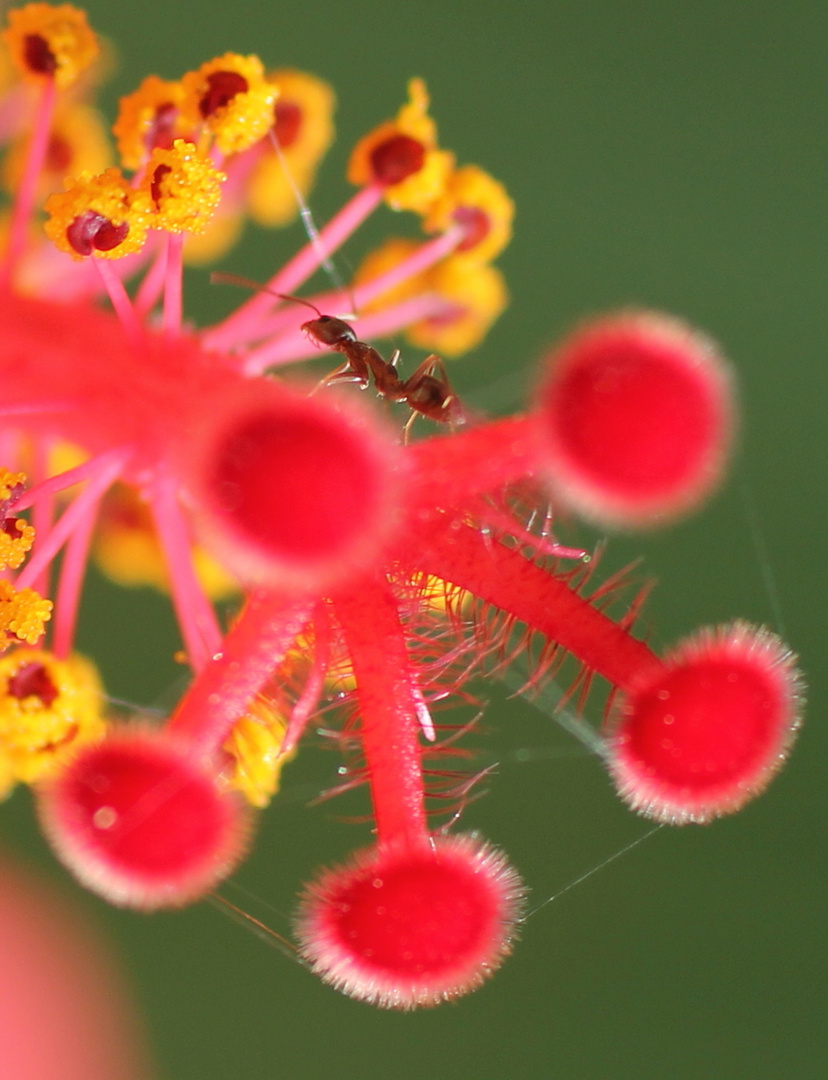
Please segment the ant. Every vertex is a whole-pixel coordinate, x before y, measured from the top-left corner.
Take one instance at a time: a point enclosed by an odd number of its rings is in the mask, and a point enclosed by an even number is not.
[[[323,346],[345,356],[345,362],[322,379],[315,389],[341,382],[356,382],[362,390],[367,389],[373,376],[376,392],[387,401],[406,403],[413,412],[405,427],[406,441],[412,424],[418,415],[457,427],[467,422],[466,412],[450,385],[443,360],[435,354],[428,356],[406,380],[396,372],[401,350],[395,349],[388,361],[372,346],[359,340],[352,326],[341,318],[323,314],[313,303],[298,297],[274,292],[249,280],[231,274],[212,274],[212,280],[237,284],[268,292],[281,299],[306,305],[316,313],[317,317],[302,324],[301,329],[316,346]]]
[[[435,354],[428,356],[407,379],[401,379],[396,369],[400,358],[400,349],[395,349],[389,360],[385,360],[374,347],[357,339],[355,331],[350,324],[339,318],[322,314],[317,310],[317,318],[304,323],[301,328],[312,342],[340,353],[345,357],[345,362],[324,378],[319,385],[323,386],[339,382],[356,382],[364,391],[369,385],[372,376],[377,394],[389,401],[407,403],[413,414],[406,426],[406,436],[417,415],[454,426],[466,423],[466,414],[457,396],[450,386],[443,360]]]

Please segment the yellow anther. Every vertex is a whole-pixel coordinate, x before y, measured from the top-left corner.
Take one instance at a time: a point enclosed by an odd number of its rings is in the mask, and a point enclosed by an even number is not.
[[[454,164],[453,154],[437,149],[435,122],[428,114],[429,99],[423,79],[413,79],[408,83],[409,102],[401,108],[395,120],[382,123],[358,142],[350,157],[347,173],[350,182],[360,186],[370,183],[379,183],[385,186],[384,198],[393,209],[404,209],[425,214],[443,191]]]
[[[9,12],[7,28],[3,34],[15,66],[25,78],[36,81],[53,78],[58,88],[63,89],[71,85],[99,54],[98,40],[88,25],[85,13],[68,4],[54,6],[43,3],[33,3]]]
[[[77,258],[93,255],[106,258],[118,258],[140,250],[146,239],[150,206],[147,194],[133,189],[118,169],[111,168],[96,176],[85,173],[68,180],[65,191],[51,195],[45,205],[48,218],[44,226],[47,235],[59,249]]]
[[[426,232],[443,232],[456,223],[463,226],[467,233],[456,250],[485,262],[496,257],[511,239],[514,204],[503,185],[477,166],[469,165],[454,171],[448,179],[445,190],[431,208],[423,224]]]
[[[453,254],[432,267],[381,294],[364,307],[366,311],[377,311],[414,296],[430,293],[445,300],[445,307],[436,315],[408,325],[404,332],[409,342],[419,348],[436,352],[445,357],[458,356],[479,344],[508,303],[508,294],[503,277],[497,269],[468,255]],[[354,282],[357,288],[373,280],[400,263],[420,247],[415,241],[392,238],[366,257],[355,275]]]
[[[104,734],[105,724],[102,713],[103,691],[96,669],[89,661],[76,655],[62,661],[46,650],[19,648],[0,659],[0,794],[4,794],[17,781],[33,783],[54,772],[79,745],[99,738]]]
[[[229,765],[223,779],[227,787],[241,792],[252,805],[258,807],[265,807],[278,789],[283,766],[295,754],[282,755],[281,751],[287,726],[285,718],[270,702],[260,699],[251,706],[246,715],[236,722],[222,748],[229,757]]]
[[[127,587],[149,586],[165,592],[169,590],[169,581],[163,552],[155,531],[149,508],[132,489],[122,485],[115,485],[103,501],[95,534],[94,557],[101,571],[118,584]],[[198,545],[193,552],[194,566],[200,583],[210,598],[217,601],[227,598],[238,592],[238,584]]]
[[[221,199],[221,186],[227,176],[217,169],[208,158],[199,152],[193,143],[178,138],[170,149],[155,148],[149,161],[141,187],[147,195],[153,210],[152,227],[176,233],[199,233],[204,231]]]
[[[43,633],[46,622],[50,619],[53,606],[51,601],[43,598],[34,590],[27,588],[17,591],[9,581],[0,578],[0,649],[5,636],[5,646],[17,642],[35,645]]]
[[[319,161],[331,144],[334,135],[333,116],[335,97],[329,85],[313,75],[291,69],[273,71],[267,79],[277,87],[279,95],[274,108],[275,121],[272,129],[281,151],[281,159],[266,138],[262,143],[262,153],[247,183],[247,200],[251,217],[263,226],[276,226],[286,224],[298,214],[298,204],[291,180],[305,197],[313,184]]]
[[[181,108],[186,94],[182,82],[163,80],[153,74],[144,79],[134,92],[120,99],[118,117],[112,129],[116,139],[123,166],[128,169],[137,170],[156,147],[169,148],[175,137],[190,134],[192,127],[181,117]]]
[[[406,336],[412,344],[424,350],[434,351],[445,357],[458,356],[477,346],[483,339],[494,322],[506,308],[509,298],[503,275],[494,267],[469,256],[455,254],[433,267],[428,275],[428,287],[446,300],[452,309],[447,313],[411,324],[406,330]]]
[[[62,188],[65,177],[86,172],[94,174],[101,172],[111,163],[112,156],[105,123],[97,110],[77,102],[65,102],[55,112],[42,171],[39,177],[39,197],[41,201],[50,193]],[[20,137],[11,147],[2,167],[2,183],[9,191],[14,192],[21,182],[29,148],[29,137]]]
[[[234,154],[249,148],[265,135],[273,122],[273,107],[278,95],[278,89],[265,79],[264,69],[258,57],[227,53],[204,64],[196,71],[187,73],[182,79],[185,95],[182,107],[182,118],[194,129],[201,125],[214,136],[216,145],[223,154]]]

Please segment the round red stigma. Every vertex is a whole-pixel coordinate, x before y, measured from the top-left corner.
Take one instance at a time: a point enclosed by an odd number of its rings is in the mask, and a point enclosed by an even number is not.
[[[719,479],[729,443],[732,412],[729,381],[724,365],[708,340],[672,318],[649,312],[630,312],[598,320],[578,330],[552,353],[539,393],[538,424],[547,474],[555,492],[577,511],[603,525],[626,527],[649,526],[674,517],[702,501]]]
[[[211,774],[189,755],[187,747],[148,731],[124,731],[111,734],[103,741],[83,748],[65,769],[38,791],[41,822],[58,856],[83,884],[114,904],[147,909],[181,906],[202,896],[232,870],[246,848],[247,820],[241,802],[231,795],[219,793]]]
[[[78,255],[89,256],[96,250],[101,252],[113,250],[125,240],[129,232],[129,226],[127,222],[116,225],[103,215],[89,209],[74,219],[66,230],[67,241]]]
[[[247,80],[238,72],[229,70],[213,72],[207,76],[207,90],[199,101],[199,110],[203,119],[208,119],[231,102],[236,95],[247,92],[249,88]]]
[[[325,871],[305,892],[296,924],[303,955],[324,980],[351,997],[387,1008],[407,1009],[438,1004],[472,991],[491,975],[510,952],[511,941],[521,910],[524,887],[503,854],[473,835],[437,836],[419,846],[383,845],[358,853],[347,865]]]
[[[801,681],[791,654],[773,633],[739,622],[733,626],[704,631],[677,646],[660,665],[643,673],[617,706],[610,743],[612,770],[620,794],[633,808],[649,816],[669,823],[702,822],[736,810],[762,790],[785,759],[798,723],[801,704]]]
[[[388,186],[401,182],[422,169],[425,158],[425,147],[420,141],[404,134],[397,134],[376,145],[370,153],[370,160],[375,182]]]
[[[398,474],[403,464],[399,448],[367,412],[347,407],[332,394],[308,398],[271,383],[249,383],[241,386],[235,397],[202,412],[213,421],[195,447],[194,497],[204,525],[204,540],[244,580],[302,588],[347,577],[355,568],[374,559],[396,521]]]

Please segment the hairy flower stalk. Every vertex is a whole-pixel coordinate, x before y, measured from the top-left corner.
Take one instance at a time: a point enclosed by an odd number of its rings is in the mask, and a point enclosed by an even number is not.
[[[371,790],[375,843],[307,886],[296,921],[302,953],[324,979],[357,998],[396,1009],[435,1004],[477,987],[507,956],[520,915],[523,886],[504,856],[475,835],[436,828],[429,815],[435,798],[459,812],[472,781],[439,766],[457,735],[435,720],[436,705],[465,698],[465,682],[540,639],[542,660],[530,681],[551,677],[566,653],[578,660],[577,699],[582,706],[595,675],[611,687],[604,756],[621,796],[638,810],[665,822],[705,821],[738,808],[761,789],[784,758],[797,723],[799,680],[789,652],[770,632],[742,624],[699,632],[661,658],[632,633],[640,596],[617,621],[604,611],[614,583],[587,588],[582,552],[561,546],[548,530],[549,508],[559,505],[612,528],[653,527],[702,503],[724,471],[734,412],[727,369],[709,342],[676,320],[648,312],[623,312],[582,327],[549,355],[525,414],[471,423],[434,356],[407,379],[368,340],[404,331],[418,346],[451,356],[475,345],[507,300],[492,260],[509,239],[512,204],[499,182],[440,147],[423,82],[411,80],[408,103],[356,145],[347,174],[359,191],[266,285],[216,325],[191,331],[183,319],[182,264],[209,261],[231,243],[246,218],[281,224],[308,186],[331,137],[332,92],[318,80],[289,69],[268,73],[257,58],[225,53],[173,82],[151,76],[122,101],[115,131],[121,163],[77,168],[46,200],[43,238],[38,208],[51,146],[70,129],[59,110],[86,109],[96,42],[79,10],[37,3],[11,12],[5,43],[27,87],[30,127],[17,158],[0,279],[0,555],[4,569],[0,628],[13,649],[0,664],[0,783],[36,783],[42,823],[58,854],[82,882],[114,903],[150,909],[195,901],[234,869],[247,847],[253,806],[265,806],[308,721],[331,694],[346,694],[341,747]],[[89,703],[90,667],[72,654],[86,564],[91,551],[117,581],[167,585],[193,679],[167,724],[113,723]],[[310,297],[313,321],[289,298],[382,203],[418,214],[429,240],[391,240],[366,258],[351,288]],[[401,430],[337,380],[374,386],[404,421],[419,414],[442,422],[430,437],[409,445]],[[316,386],[278,379],[273,369],[309,355],[321,340],[339,351],[340,368]],[[319,335],[328,313],[355,305],[366,317],[329,339]],[[237,615],[225,627],[213,601],[236,592]],[[70,162],[86,160],[81,137],[65,148]],[[54,605],[48,649],[40,642]]]

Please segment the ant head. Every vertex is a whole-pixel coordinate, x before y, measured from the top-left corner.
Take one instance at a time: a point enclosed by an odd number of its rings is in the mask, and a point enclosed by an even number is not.
[[[352,327],[344,321],[336,317],[325,315],[320,316],[303,324],[302,329],[309,337],[316,344],[335,348],[344,343],[356,341],[356,335]]]

